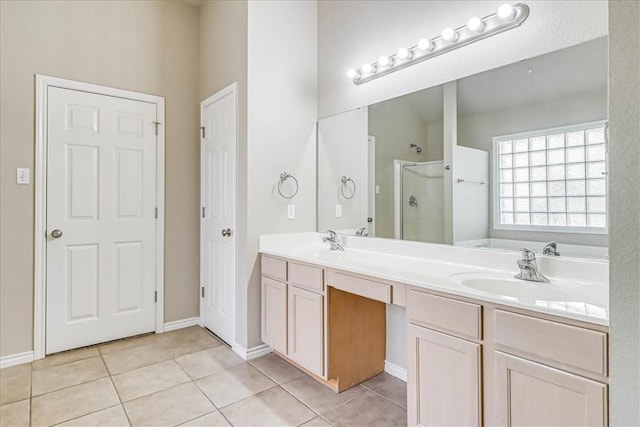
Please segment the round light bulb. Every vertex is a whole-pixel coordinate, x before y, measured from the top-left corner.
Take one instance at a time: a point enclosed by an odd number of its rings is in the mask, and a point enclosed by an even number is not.
[[[515,14],[515,10],[513,6],[510,4],[506,3],[502,5],[499,8],[497,13],[498,17],[504,20],[512,20]]]
[[[480,18],[476,17],[471,17],[473,18],[470,18],[467,24],[468,29],[475,32],[480,32],[482,31],[484,27],[484,23]]]
[[[398,58],[405,60],[410,58],[411,56],[411,52],[406,48],[400,48],[397,53]]]
[[[373,67],[371,64],[367,63],[366,63],[362,65],[361,69],[363,73],[368,74],[372,72],[373,71]]]
[[[458,35],[456,31],[449,27],[447,27],[442,31],[441,36],[443,40],[448,41],[453,41],[457,40]]]
[[[433,45],[431,41],[423,38],[418,41],[418,48],[421,50],[431,50],[433,49]]]
[[[358,74],[356,70],[354,69],[349,69],[347,72],[347,77],[351,79],[354,79]]]
[[[387,66],[391,64],[391,61],[389,57],[387,56],[381,56],[378,60],[378,65],[383,66]]]

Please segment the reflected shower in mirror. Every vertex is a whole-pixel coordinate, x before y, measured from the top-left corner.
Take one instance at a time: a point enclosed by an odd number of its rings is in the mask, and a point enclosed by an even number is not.
[[[562,256],[607,258],[607,160],[606,137],[607,103],[607,41],[605,37],[354,110],[321,120],[318,127],[318,230],[334,229],[343,234],[354,234],[363,228],[369,236],[452,244],[478,248],[513,250],[526,246],[541,254],[546,242],[555,241]],[[351,178],[357,190],[351,199],[344,196],[353,187],[343,188],[342,176]]]

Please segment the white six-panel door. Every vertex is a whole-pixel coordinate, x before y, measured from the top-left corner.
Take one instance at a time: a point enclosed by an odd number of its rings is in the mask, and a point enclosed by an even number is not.
[[[202,201],[201,224],[201,279],[202,283],[201,308],[201,323],[230,345],[235,344],[236,242],[236,90],[234,84],[210,97],[201,103],[201,123],[203,131],[201,157],[201,197]]]
[[[156,126],[156,104],[60,88],[48,87],[47,205],[46,323],[46,354],[152,331],[155,329],[156,219]]]

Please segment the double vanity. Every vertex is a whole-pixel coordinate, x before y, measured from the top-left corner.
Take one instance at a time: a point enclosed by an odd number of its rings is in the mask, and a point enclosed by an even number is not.
[[[385,239],[342,237],[343,250],[331,250],[320,232],[261,236],[262,270],[262,339],[278,354],[336,392],[347,389],[385,370],[385,358],[395,340],[387,340],[387,334],[406,334],[406,365],[408,396],[408,424],[414,425],[607,425],[608,346],[608,266],[606,262],[544,256],[537,256],[538,269],[550,279],[550,283],[517,280],[519,254]],[[404,331],[391,330],[387,325],[387,305],[398,307],[405,314]]]

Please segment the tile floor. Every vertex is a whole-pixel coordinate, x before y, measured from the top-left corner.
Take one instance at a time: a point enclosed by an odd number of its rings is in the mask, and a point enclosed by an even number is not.
[[[157,335],[148,335],[58,354],[32,363],[0,370],[0,425],[5,426],[37,426],[62,425],[66,426],[131,425],[165,426],[172,425],[199,426],[299,426],[397,426],[406,425],[406,388],[405,383],[385,373],[340,394],[334,393],[275,355],[268,355],[248,362],[244,361],[204,329],[193,327]]]

